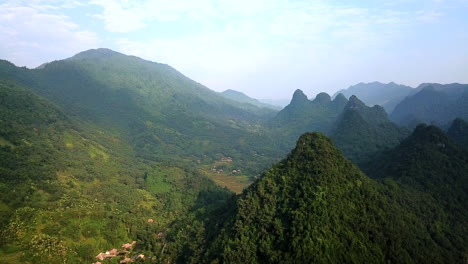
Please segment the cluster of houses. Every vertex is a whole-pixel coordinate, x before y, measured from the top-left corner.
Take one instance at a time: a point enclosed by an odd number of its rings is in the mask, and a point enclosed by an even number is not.
[[[213,167],[212,170],[214,172],[219,173],[217,174],[224,172],[224,170],[222,169],[218,169],[215,167]]]
[[[233,161],[231,157],[222,157],[220,161],[223,162],[232,162]]]
[[[212,167],[211,171],[212,169],[212,171],[217,173],[220,174],[218,173],[222,173],[225,171],[222,169],[217,169],[216,167]],[[242,172],[241,171],[241,169],[235,169],[231,171],[230,174],[234,174]]]
[[[114,248],[105,252],[100,253],[95,257],[99,260],[93,264],[103,264],[99,261],[111,260],[110,259],[119,257],[122,258],[119,264],[123,264],[130,263],[138,259],[145,259],[145,257],[143,254],[135,255],[132,257],[128,257],[129,254],[133,249],[136,243],[136,241],[131,242],[133,243],[126,243],[122,245],[121,250]]]

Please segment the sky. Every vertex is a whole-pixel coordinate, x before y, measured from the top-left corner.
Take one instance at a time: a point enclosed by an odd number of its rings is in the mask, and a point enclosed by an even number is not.
[[[254,98],[288,99],[296,89],[302,89],[311,99],[319,92],[333,93],[360,82],[394,82],[415,87],[424,82],[454,83],[468,83],[468,0],[366,0],[360,1],[338,0],[117,0],[86,0],[82,1],[46,0],[0,0],[0,59],[8,60],[19,66],[36,67],[46,62],[67,58],[79,52],[94,48],[103,47],[145,59],[170,65],[192,79],[216,91],[231,89],[243,92]]]

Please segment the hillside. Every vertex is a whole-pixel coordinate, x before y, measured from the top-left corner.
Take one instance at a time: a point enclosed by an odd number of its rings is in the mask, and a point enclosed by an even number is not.
[[[466,105],[468,105],[468,85],[460,84],[449,84],[445,85],[437,84],[422,84],[416,89],[420,91],[418,93],[409,96],[397,105],[390,116],[390,119],[398,124],[413,128],[420,123],[435,124],[439,126],[444,126],[456,118],[468,119],[468,111]]]
[[[368,161],[377,154],[387,149],[394,147],[400,143],[409,133],[406,129],[400,127],[390,121],[384,109],[380,106],[376,105],[372,107],[367,106],[354,95],[350,98],[343,111],[338,118],[330,135],[333,141],[346,157],[356,164],[361,164]]]
[[[90,123],[70,118],[60,107],[16,84],[2,81],[0,85],[0,153],[0,229],[2,240],[0,244],[0,258],[2,263],[92,263],[97,253],[138,239],[137,251],[147,255],[160,257],[160,250],[164,245],[164,240],[151,235],[159,232],[166,233],[172,220],[183,218],[194,206],[203,206],[221,201],[229,196],[229,192],[220,188],[196,171],[164,163],[158,163],[138,158],[133,148],[120,138]]]
[[[461,224],[467,220],[466,214],[455,223],[451,221],[458,213],[445,207],[425,192],[401,186],[389,178],[382,182],[369,179],[355,166],[343,157],[328,138],[319,133],[307,133],[299,139],[296,147],[288,157],[263,174],[263,177],[245,191],[238,199],[233,209],[226,209],[221,231],[206,252],[199,250],[189,258],[189,263],[288,263],[421,263],[429,259],[434,263],[463,263],[468,252],[467,231]],[[200,241],[200,246],[208,242]]]
[[[373,82],[371,83],[361,83],[351,86],[347,89],[343,89],[335,93],[333,96],[334,97],[341,93],[348,98],[354,95],[361,99],[365,104],[370,106],[379,105],[385,109],[387,113],[391,113],[397,104],[403,100],[407,96],[412,93],[414,89],[408,86],[404,85],[400,85],[393,82],[386,84],[378,82]]]

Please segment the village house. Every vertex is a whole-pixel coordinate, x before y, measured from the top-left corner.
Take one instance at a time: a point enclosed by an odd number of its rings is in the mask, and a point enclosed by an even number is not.
[[[122,245],[122,248],[127,251],[132,250],[133,247],[136,243],[136,241],[132,241],[132,243],[126,243]]]

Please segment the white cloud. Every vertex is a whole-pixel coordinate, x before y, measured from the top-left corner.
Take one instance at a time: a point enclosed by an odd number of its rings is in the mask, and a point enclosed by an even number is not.
[[[197,20],[203,20],[217,15],[214,11],[211,0],[201,0],[197,1],[187,0],[174,0],[170,1],[164,0],[139,1],[111,0],[90,0],[90,4],[98,6],[102,8],[103,12],[95,16],[95,17],[103,20],[108,31],[118,33],[127,33],[144,28],[153,21],[177,21],[182,19]]]
[[[422,10],[418,12],[417,19],[418,20],[422,22],[431,23],[438,22],[441,18],[443,15],[443,13],[433,10],[426,11]]]
[[[0,57],[22,66],[35,67],[45,62],[70,56],[85,49],[96,47],[99,41],[95,33],[80,29],[78,25],[71,21],[69,17],[60,14],[45,12],[52,10],[46,6],[42,8],[35,8],[28,6],[22,6],[15,3],[6,3],[0,5]]]

